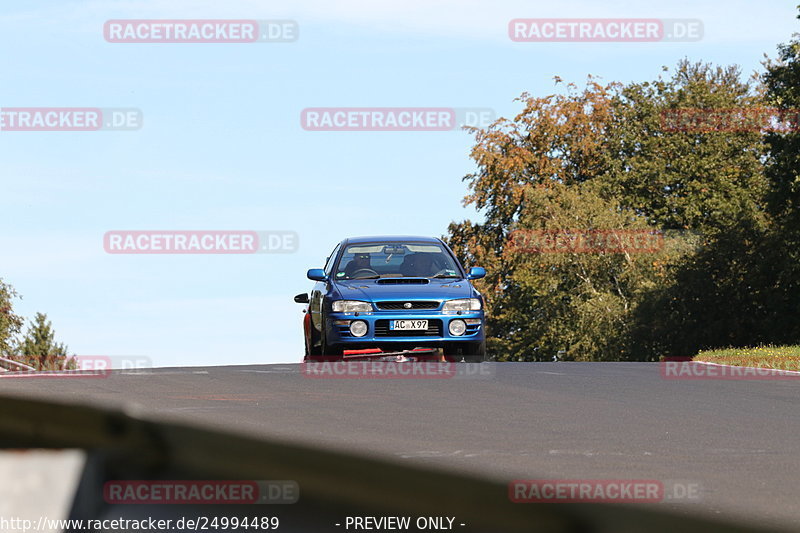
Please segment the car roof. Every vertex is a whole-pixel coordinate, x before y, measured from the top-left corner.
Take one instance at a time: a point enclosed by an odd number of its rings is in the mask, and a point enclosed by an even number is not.
[[[391,235],[389,236],[371,236],[351,237],[344,240],[342,244],[359,244],[379,242],[423,242],[438,243],[441,241],[437,238],[422,236],[403,236]]]

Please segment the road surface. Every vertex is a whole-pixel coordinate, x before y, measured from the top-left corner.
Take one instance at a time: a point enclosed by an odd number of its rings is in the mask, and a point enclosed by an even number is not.
[[[402,462],[429,464],[507,481],[515,479],[655,479],[697,489],[697,497],[689,502],[656,504],[679,513],[734,517],[763,526],[800,529],[800,381],[748,381],[670,380],[662,378],[658,363],[559,363],[488,363],[462,366],[470,375],[444,379],[310,379],[298,364],[157,369],[141,372],[118,371],[104,377],[85,377],[0,379],[0,386],[5,393],[123,407],[153,420],[177,420],[249,435],[275,437],[326,447],[368,453]]]

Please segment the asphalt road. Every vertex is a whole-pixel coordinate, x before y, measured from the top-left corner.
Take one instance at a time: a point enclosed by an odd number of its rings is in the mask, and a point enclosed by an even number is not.
[[[0,390],[6,393],[124,407],[146,418],[176,420],[253,435],[275,437],[484,475],[508,482],[514,479],[656,479],[698,492],[689,502],[656,504],[681,513],[734,517],[763,526],[800,530],[800,381],[759,381],[663,380],[657,363],[561,363],[489,363],[459,366],[470,374],[449,379],[310,379],[299,365],[278,365],[157,369],[139,373],[115,372],[105,377],[0,379]]]

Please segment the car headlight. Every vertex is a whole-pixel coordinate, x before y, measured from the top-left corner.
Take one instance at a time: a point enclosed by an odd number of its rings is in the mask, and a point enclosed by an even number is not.
[[[458,299],[446,301],[443,307],[444,312],[473,311],[481,310],[481,301],[476,298],[467,298],[465,299]]]
[[[372,311],[372,307],[370,303],[361,301],[343,300],[333,301],[332,308],[333,312],[353,313],[358,312],[368,312]]]

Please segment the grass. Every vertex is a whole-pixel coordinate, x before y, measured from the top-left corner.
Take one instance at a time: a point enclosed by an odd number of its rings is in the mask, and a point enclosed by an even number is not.
[[[772,368],[782,370],[791,370],[800,371],[800,346],[796,345],[790,346],[767,346],[747,348],[731,348],[703,351],[694,356],[692,360],[737,366],[763,368]]]

